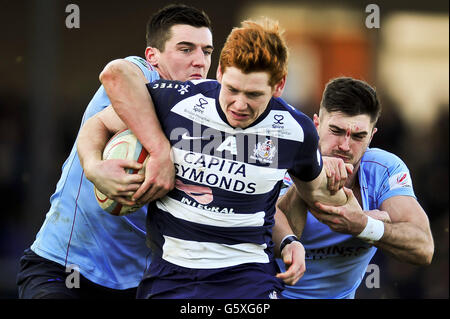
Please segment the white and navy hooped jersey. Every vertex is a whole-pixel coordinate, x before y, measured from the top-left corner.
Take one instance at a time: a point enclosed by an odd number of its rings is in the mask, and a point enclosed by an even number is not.
[[[284,175],[288,171],[302,180],[309,181],[317,177],[322,169],[321,155],[318,151],[318,136],[312,121],[307,116],[291,107],[281,99],[272,98],[265,112],[250,126],[244,129],[234,128],[229,125],[218,101],[220,85],[217,81],[205,80],[186,82],[177,82],[160,80],[147,85],[163,129],[172,144],[176,174],[176,186],[167,196],[151,204],[147,220],[147,228],[154,253],[166,261],[182,267],[198,269],[214,269],[248,263],[268,263],[273,261],[271,231],[274,221],[275,206]]]
[[[368,264],[376,252],[377,248],[351,235],[334,232],[326,225],[319,221],[308,211],[304,230],[300,239],[305,248],[306,270],[304,275],[295,286],[287,286],[283,293],[284,297],[299,299],[324,299],[353,298],[356,290],[364,277]],[[358,175],[361,191],[362,206],[363,210],[379,209],[382,202],[393,196],[415,196],[409,170],[402,160],[392,153],[376,148],[368,148],[361,159]],[[289,186],[293,184],[287,175],[284,183]],[[282,261],[277,259],[278,264],[283,271],[284,266]]]

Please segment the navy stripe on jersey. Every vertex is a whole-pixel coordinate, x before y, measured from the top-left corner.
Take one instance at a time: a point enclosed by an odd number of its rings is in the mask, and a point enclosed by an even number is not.
[[[153,232],[156,229],[157,233],[163,233],[168,236],[177,237],[181,239],[202,242],[211,242],[232,245],[246,242],[258,244],[264,244],[271,237],[270,228],[274,223],[273,219],[260,227],[217,227],[188,221],[184,219],[177,218],[161,209],[158,209],[149,219],[149,224]],[[160,225],[160,229],[154,228]]]

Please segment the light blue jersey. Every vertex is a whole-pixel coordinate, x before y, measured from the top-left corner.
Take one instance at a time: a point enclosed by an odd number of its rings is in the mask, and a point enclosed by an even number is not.
[[[75,142],[69,155],[62,167],[62,173],[55,192],[50,198],[51,206],[31,248],[34,252],[40,256],[66,266],[73,264],[78,266],[81,274],[94,283],[114,289],[126,289],[138,286],[147,265],[150,261],[150,251],[145,242],[145,230],[146,206],[127,216],[119,217],[111,215],[100,208],[94,196],[93,185],[85,176],[79,160]],[[83,116],[82,123],[109,105],[110,101],[102,85],[90,102]],[[125,59],[132,62],[140,68],[149,82],[159,79],[159,74],[143,59],[139,57],[129,57]]]
[[[295,286],[287,286],[283,294],[286,298],[305,299],[321,299],[354,298],[355,292],[362,280],[368,265],[376,251],[375,247],[350,235],[335,232],[320,222],[308,211],[305,228],[300,239],[306,250],[306,271],[304,275]],[[361,187],[362,206],[363,210],[379,209],[382,202],[393,196],[410,196],[415,197],[408,168],[400,158],[393,154],[377,148],[368,148],[363,157],[358,172],[358,176]],[[285,271],[284,263],[279,258],[277,261],[281,269]],[[284,184],[292,185],[290,178],[286,176]]]

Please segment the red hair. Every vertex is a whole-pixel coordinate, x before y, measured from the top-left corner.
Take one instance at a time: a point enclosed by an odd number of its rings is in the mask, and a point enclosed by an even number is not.
[[[288,48],[282,36],[282,31],[277,22],[266,18],[260,23],[248,20],[243,22],[241,28],[233,28],[221,52],[219,63],[223,73],[229,65],[240,69],[243,73],[258,72],[269,72],[269,85],[273,87],[283,79],[287,74]]]

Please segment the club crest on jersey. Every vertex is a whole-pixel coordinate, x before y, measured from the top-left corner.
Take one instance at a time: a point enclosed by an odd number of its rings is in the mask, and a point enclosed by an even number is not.
[[[266,138],[265,142],[256,144],[253,151],[253,156],[250,157],[250,158],[258,160],[264,163],[271,163],[273,162],[273,158],[276,152],[276,148],[275,145],[271,139]]]

